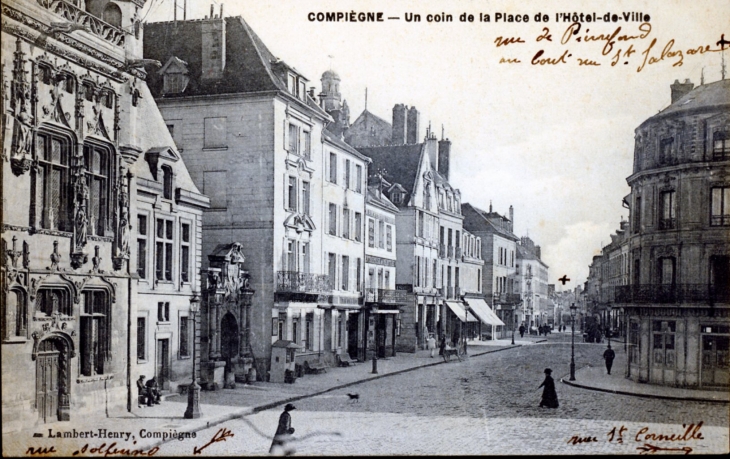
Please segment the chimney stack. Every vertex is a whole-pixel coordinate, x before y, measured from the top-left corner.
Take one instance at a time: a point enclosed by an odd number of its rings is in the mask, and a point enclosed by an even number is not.
[[[680,83],[677,79],[670,87],[671,91],[671,103],[674,103],[688,93],[694,88],[694,84],[687,78],[684,83]]]
[[[438,157],[437,168],[438,172],[448,180],[449,180],[450,160],[450,153],[451,141],[448,139],[443,139],[438,141]]]
[[[419,113],[415,106],[414,106],[409,109],[407,117],[407,144],[414,144],[418,143],[419,125]]]
[[[537,258],[537,259],[541,259],[541,247],[538,245],[536,245],[534,251],[535,249],[535,254]]]
[[[223,77],[226,61],[226,24],[223,18],[223,7],[221,4],[221,13],[220,17],[214,17],[214,6],[211,4],[211,14],[209,18],[201,23],[202,46],[201,47],[201,73],[203,82],[218,80]]]
[[[393,145],[402,145],[406,143],[407,137],[407,122],[408,114],[407,107],[403,104],[396,104],[393,109],[392,137],[391,141]]]
[[[514,231],[513,227],[514,223],[514,210],[512,205],[510,205],[509,210],[510,229],[510,231]]]

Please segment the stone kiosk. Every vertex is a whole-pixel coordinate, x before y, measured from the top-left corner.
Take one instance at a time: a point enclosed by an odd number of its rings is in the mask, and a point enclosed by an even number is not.
[[[242,268],[245,260],[241,243],[231,243],[217,246],[208,257],[209,267],[203,274],[208,283],[203,290],[203,297],[201,317],[201,385],[208,390],[216,390],[222,387],[230,388],[235,387],[235,381],[245,382],[256,378],[256,372],[253,366],[253,356],[250,344],[250,320],[251,299],[255,292],[249,288],[249,273]]]

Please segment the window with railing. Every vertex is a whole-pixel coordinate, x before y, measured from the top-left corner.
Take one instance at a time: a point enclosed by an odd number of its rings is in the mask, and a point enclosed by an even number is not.
[[[730,186],[724,186],[720,187],[713,187],[711,190],[711,218],[710,222],[711,226],[730,226]]]

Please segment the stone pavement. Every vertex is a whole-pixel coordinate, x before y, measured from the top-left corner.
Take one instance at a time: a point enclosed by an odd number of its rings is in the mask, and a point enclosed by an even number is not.
[[[560,380],[566,384],[577,387],[625,395],[631,395],[654,398],[725,403],[730,403],[730,393],[726,390],[697,390],[647,384],[633,381],[625,377],[627,365],[627,356],[622,349],[617,348],[611,375],[607,375],[605,365],[595,366],[586,366],[576,370],[576,381],[569,381],[569,374]]]
[[[278,413],[270,409],[288,402],[317,397],[328,397],[345,396],[349,386],[400,374],[409,379],[406,372],[434,365],[446,369],[449,364],[456,370],[460,367],[458,362],[445,363],[440,357],[430,358],[428,351],[420,351],[414,354],[400,354],[393,358],[378,359],[377,374],[372,374],[372,365],[370,361],[344,368],[329,368],[326,373],[318,375],[306,375],[292,384],[258,383],[251,385],[238,384],[236,388],[201,393],[201,418],[193,420],[183,419],[188,398],[179,396],[168,397],[162,404],[129,412],[110,413],[107,417],[104,412],[81,421],[40,425],[35,431],[42,438],[32,438],[33,444],[39,447],[59,443],[48,440],[49,429],[54,432],[68,432],[74,427],[79,430],[79,426],[98,435],[89,440],[63,441],[69,447],[62,451],[57,447],[58,453],[70,455],[85,443],[97,447],[106,442],[108,446],[115,439],[99,434],[99,428],[111,432],[129,432],[131,436],[130,443],[118,440],[119,447],[132,448],[146,451],[184,433],[206,432],[216,430],[215,426],[229,420],[259,413],[276,417]],[[576,372],[578,387],[588,387],[611,392],[646,395],[666,395],[671,388],[661,388],[633,383],[623,378],[619,369],[625,366],[624,355],[618,351],[614,367],[618,371],[608,379],[600,367],[582,367]],[[557,333],[547,337],[529,336],[515,339],[515,347],[510,345],[510,339],[469,343],[469,353],[471,357],[501,351],[531,345],[539,346],[564,343],[565,337]],[[23,432],[4,436],[3,455],[24,455],[34,432]],[[707,396],[696,391],[687,391],[674,395],[700,399]],[[603,345],[581,344],[590,347]]]

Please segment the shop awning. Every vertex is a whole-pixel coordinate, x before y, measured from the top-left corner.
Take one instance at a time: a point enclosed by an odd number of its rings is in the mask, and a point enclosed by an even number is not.
[[[446,301],[447,306],[451,309],[460,321],[464,322],[466,317],[466,322],[477,322],[480,321],[469,312],[465,311],[464,305],[461,303],[450,301]]]
[[[477,317],[484,323],[488,325],[501,326],[506,325],[497,316],[483,299],[477,298],[466,298],[465,301]]]

